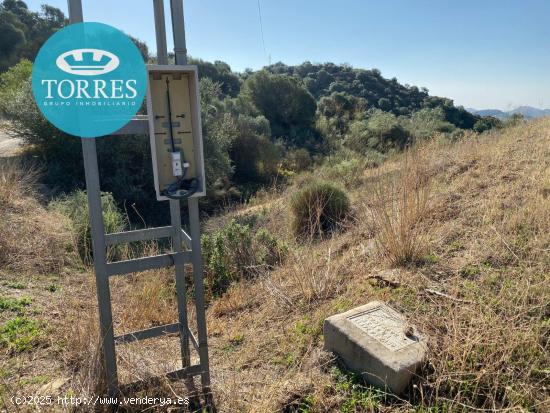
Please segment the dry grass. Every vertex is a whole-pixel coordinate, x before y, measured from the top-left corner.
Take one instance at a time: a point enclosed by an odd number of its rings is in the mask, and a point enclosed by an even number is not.
[[[366,171],[365,185],[352,194],[355,207],[364,211],[367,219],[359,221],[346,232],[318,244],[295,248],[285,265],[254,286],[247,284],[237,285],[216,303],[216,309],[231,301],[232,312],[211,312],[209,321],[214,365],[215,389],[219,404],[229,411],[291,411],[299,406],[310,411],[526,411],[545,412],[550,408],[549,337],[548,315],[550,298],[549,207],[550,121],[545,120],[453,144],[435,141],[420,150],[421,163],[402,158],[390,161],[378,170]],[[313,356],[322,346],[320,327],[324,317],[376,299],[384,300],[405,313],[409,320],[430,337],[429,362],[404,397],[394,398],[334,376],[321,356]],[[386,202],[385,217],[396,243],[387,265],[415,261],[419,265],[401,270],[397,278],[385,281],[389,273],[377,259],[371,236],[381,238],[382,223],[373,224],[378,211],[369,211],[373,204],[369,193],[382,176],[390,176],[380,187]],[[232,337],[241,334],[245,337],[239,347],[226,350]]]
[[[32,271],[40,273],[59,273],[64,266],[72,262],[75,258],[68,222],[65,218],[57,214],[48,213],[39,201],[39,196],[35,188],[37,177],[37,171],[30,165],[25,166],[16,161],[6,158],[0,158],[0,268],[9,271]]]
[[[431,190],[430,176],[428,172],[430,167],[428,158],[424,152],[432,147],[427,145],[423,148],[417,148],[409,149],[403,156],[401,167],[395,172],[380,177],[373,188],[374,199],[371,206],[368,210],[372,218],[376,235],[375,239],[382,256],[388,259],[391,265],[400,266],[419,263],[427,253],[428,245],[427,226],[424,222],[429,214],[430,188]]]
[[[94,276],[91,272],[77,273],[66,267],[64,276],[57,279],[58,291],[47,295],[48,281],[26,273],[17,279],[28,280],[29,289],[24,292],[33,295],[32,312],[37,313],[43,327],[42,339],[32,351],[14,355],[13,359],[0,364],[0,371],[12,371],[9,383],[0,393],[4,399],[22,393],[51,395],[53,396],[71,394],[87,397],[105,393],[100,345],[98,312]],[[115,336],[163,324],[169,324],[177,321],[177,312],[173,274],[167,270],[157,270],[113,279],[110,283]],[[128,384],[162,377],[164,373],[182,368],[178,335],[170,335],[159,339],[117,346],[117,363],[119,382],[123,396],[138,397],[145,395],[152,397],[187,397],[191,396],[184,383],[172,383],[165,379],[155,380],[151,387],[135,389],[125,388]],[[44,390],[44,386],[34,388],[26,383],[42,376],[46,383],[55,385],[53,390]],[[190,318],[194,318],[194,309],[191,302],[188,309]],[[92,411],[81,406],[67,411]],[[192,363],[198,363],[198,355],[192,351]],[[126,411],[142,411],[142,408],[134,407]],[[190,326],[196,336],[196,327],[192,322]],[[158,406],[144,406],[155,411]],[[154,248],[149,248],[149,253],[155,254]],[[63,384],[55,388],[57,380]],[[44,362],[35,364],[37,358]]]
[[[284,267],[273,273],[271,277],[265,278],[261,281],[266,291],[270,294],[276,305],[282,308],[294,308],[298,307],[306,309],[330,298],[334,297],[343,290],[344,286],[342,282],[349,270],[341,259],[339,251],[335,251],[335,242],[331,240],[321,245],[295,250]]]
[[[221,412],[284,412],[299,411],[322,412],[448,412],[493,411],[545,413],[550,410],[550,213],[550,120],[542,120],[456,143],[432,142],[417,155],[423,161],[411,162],[412,154],[391,160],[376,170],[366,170],[361,185],[349,195],[358,220],[345,231],[311,245],[290,244],[291,254],[282,266],[255,280],[243,280],[233,285],[223,296],[213,302],[207,313],[213,389],[217,405]],[[429,337],[428,362],[405,395],[396,398],[360,383],[343,371],[330,355],[323,352],[322,323],[326,317],[373,300],[382,300],[404,312],[409,321]],[[71,378],[61,391],[92,392],[97,344],[95,296],[92,277],[87,275],[85,283],[64,282],[66,292],[56,297],[61,308],[57,320],[49,319],[59,330],[51,334],[52,343],[19,358],[51,361],[53,353],[59,357],[53,374]],[[112,286],[117,333],[176,320],[172,275],[163,271],[117,279]],[[119,360],[124,381],[172,368],[179,360],[177,339],[171,337],[139,347],[120,347]],[[257,216],[257,222],[282,238],[291,239],[290,223],[284,218],[289,196],[285,194],[258,209],[235,212]],[[163,384],[156,391],[166,394],[186,391]],[[53,339],[62,336],[69,344],[52,351]],[[414,261],[418,264],[395,270],[387,269],[399,263]],[[19,378],[32,374],[29,369],[17,372]],[[370,196],[377,184],[382,196]],[[385,200],[382,211],[373,200]],[[386,260],[379,260],[378,252],[383,250]],[[381,176],[393,176],[383,183]],[[430,259],[418,260],[428,254]]]

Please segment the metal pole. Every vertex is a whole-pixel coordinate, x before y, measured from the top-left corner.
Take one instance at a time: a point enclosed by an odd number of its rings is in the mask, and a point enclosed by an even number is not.
[[[185,368],[189,366],[191,361],[189,347],[189,334],[187,308],[187,297],[185,281],[185,273],[184,264],[175,264],[176,289],[178,300],[178,313],[181,353],[182,363],[182,367]],[[154,8],[156,39],[158,64],[168,64],[166,34],[164,8],[164,0],[154,0]],[[175,252],[181,252],[183,240],[181,228],[181,205],[179,200],[169,200],[172,231],[172,247]],[[189,391],[194,392],[193,380],[188,376],[184,381]]]
[[[206,317],[205,312],[204,295],[203,272],[201,249],[200,222],[198,198],[188,198],[189,220],[192,249],[193,276],[194,280],[196,313],[198,336],[199,354],[202,373],[201,374],[201,384],[207,403],[213,406],[210,388],[209,358],[208,351]]]
[[[209,357],[208,353],[207,332],[204,298],[203,270],[202,263],[201,246],[200,219],[198,202],[198,198],[189,198],[188,203],[189,221],[191,236],[193,274],[195,291],[194,292],[195,298],[198,338],[198,342],[201,371],[201,383],[205,401],[213,411],[215,410],[212,397],[210,386]],[[183,0],[170,0],[174,45],[176,64],[181,65],[187,65],[187,55],[184,24],[184,19]]]
[[[168,64],[166,33],[165,23],[164,4],[164,0],[153,0],[154,11],[155,27],[156,36],[157,56],[157,60],[158,64],[163,65]]]
[[[184,263],[175,264],[176,289],[178,300],[178,305],[179,327],[181,351],[182,363],[182,367],[186,369],[190,364],[189,336],[188,334],[187,295],[185,281]],[[183,235],[181,229],[181,213],[179,201],[174,201],[170,200],[170,209],[172,229],[173,233],[172,238],[172,247],[175,253],[183,251]],[[192,384],[192,380],[187,379],[186,384],[189,389],[193,391]]]
[[[93,255],[99,307],[100,329],[105,377],[110,397],[118,394],[117,368],[108,273],[109,269],[106,254],[106,239],[102,211],[99,176],[95,138],[82,138],[82,144],[92,238]],[[205,312],[202,261],[200,246],[200,228],[198,202],[197,198],[188,199],[192,250],[193,273],[195,288],[195,301],[197,312],[198,342],[201,371],[201,379],[205,401],[213,407],[210,389],[210,381]],[[175,268],[178,299],[179,327],[181,341],[182,361],[184,368],[190,365],[188,320],[187,319],[186,293],[183,263],[176,263]],[[174,32],[174,41],[177,64],[187,64],[183,21],[183,0],[171,0],[172,21]],[[157,43],[157,56],[159,64],[168,64],[163,0],[154,0],[155,23]],[[172,240],[174,252],[182,252],[181,210],[179,201],[171,199],[170,204]],[[70,23],[83,22],[83,17],[81,0],[68,0]],[[192,377],[186,377],[185,382],[192,384]]]
[[[94,266],[96,279],[98,303],[99,307],[100,331],[102,343],[104,370],[109,395],[114,396],[118,390],[117,368],[111,307],[110,302],[110,290],[107,272],[105,236],[102,210],[95,138],[81,138],[82,144],[89,212],[89,217],[91,229]],[[68,0],[69,15],[70,23],[78,23],[83,21],[83,17],[81,0]]]
[[[174,43],[174,48],[176,64],[181,65],[187,65],[187,54],[185,34],[183,0],[170,0],[171,13],[172,27]]]
[[[70,24],[83,22],[83,18],[82,5],[80,0],[77,1],[73,0],[68,0],[69,19],[70,23]]]

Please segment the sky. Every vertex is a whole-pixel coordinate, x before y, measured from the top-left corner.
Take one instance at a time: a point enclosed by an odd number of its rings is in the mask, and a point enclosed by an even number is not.
[[[523,105],[550,109],[550,0],[244,0],[184,0],[187,47],[189,55],[210,61],[223,60],[238,72],[247,68],[258,69],[267,64],[281,61],[287,65],[299,64],[307,60],[316,63],[328,62],[346,63],[358,68],[378,68],[386,78],[396,77],[401,83],[429,88],[430,94],[452,98],[457,105],[479,109],[491,108],[507,110]],[[152,0],[83,0],[84,20],[110,24],[146,42],[152,52],[156,49]],[[67,0],[25,0],[31,10],[38,10],[43,2],[58,7],[67,13]],[[168,47],[172,49],[170,23],[167,19]],[[166,14],[169,20],[169,0],[165,0]]]

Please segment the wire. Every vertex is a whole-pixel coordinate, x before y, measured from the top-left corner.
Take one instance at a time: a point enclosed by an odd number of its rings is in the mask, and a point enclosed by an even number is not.
[[[262,45],[263,47],[264,54],[268,63],[269,65],[270,63],[270,59],[267,53],[264,36],[263,26],[261,8],[260,0],[257,0],[258,11],[260,28]]]
[[[173,128],[172,121],[171,103],[170,98],[170,93],[169,80],[167,75],[166,82],[166,92],[167,98],[168,120],[170,136],[170,137],[172,152],[176,152],[175,145]]]

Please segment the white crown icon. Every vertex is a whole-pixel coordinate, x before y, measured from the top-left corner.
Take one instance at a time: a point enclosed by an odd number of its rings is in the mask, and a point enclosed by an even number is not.
[[[95,76],[105,74],[114,70],[119,66],[120,62],[119,58],[114,54],[105,50],[95,49],[74,49],[61,54],[57,57],[56,62],[57,67],[63,71],[74,75]]]

